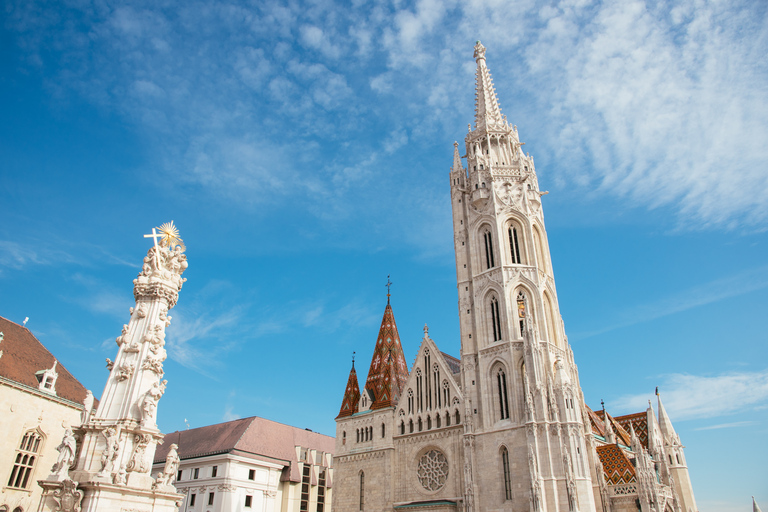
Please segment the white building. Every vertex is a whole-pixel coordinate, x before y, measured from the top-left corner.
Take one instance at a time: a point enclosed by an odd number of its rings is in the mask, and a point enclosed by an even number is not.
[[[181,460],[174,485],[185,497],[179,511],[187,512],[331,512],[332,462],[335,440],[331,437],[257,417],[253,417],[167,434],[165,444],[156,450],[154,471],[162,470],[170,442],[179,445],[178,453]]]
[[[696,511],[696,506],[680,441],[659,400],[659,420],[650,408],[642,420],[623,417],[612,421],[607,413],[594,414],[585,405],[574,357],[561,319],[543,215],[542,202],[533,157],[524,153],[517,129],[502,116],[485,57],[485,49],[478,41],[474,54],[477,64],[475,118],[465,138],[464,156],[455,145],[449,176],[456,262],[461,349],[460,360],[442,353],[426,329],[413,366],[409,370],[388,300],[368,374],[361,391],[353,365],[337,420],[334,508],[339,511],[431,510],[436,512],[549,511]],[[634,428],[644,428],[648,435],[644,446]]]
[[[48,475],[58,456],[57,447],[61,441],[66,427],[79,425],[87,391],[55,358],[27,328],[0,317],[0,430],[2,437],[0,450],[0,512],[24,512],[36,509],[43,489],[37,485],[37,480]]]

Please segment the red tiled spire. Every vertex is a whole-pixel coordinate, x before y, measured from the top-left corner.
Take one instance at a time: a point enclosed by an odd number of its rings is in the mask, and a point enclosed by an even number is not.
[[[367,378],[365,389],[372,398],[371,409],[379,409],[396,405],[408,376],[408,368],[400,341],[392,309],[388,302],[385,310]]]
[[[338,418],[350,416],[359,411],[359,401],[361,396],[356,371],[354,367],[354,360],[353,358],[352,368],[350,372],[344,396]]]

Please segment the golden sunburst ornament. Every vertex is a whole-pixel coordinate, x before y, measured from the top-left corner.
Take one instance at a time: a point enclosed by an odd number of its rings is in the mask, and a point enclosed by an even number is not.
[[[159,245],[166,247],[172,250],[177,246],[179,246],[182,252],[185,251],[185,246],[173,221],[162,224],[157,230],[161,236],[159,243]]]

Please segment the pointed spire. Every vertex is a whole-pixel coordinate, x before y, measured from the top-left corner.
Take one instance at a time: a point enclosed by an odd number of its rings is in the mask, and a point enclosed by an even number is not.
[[[486,65],[485,54],[486,49],[478,40],[474,48],[474,57],[477,63],[476,82],[476,100],[475,123],[475,129],[483,129],[489,126],[491,127],[500,126],[504,123],[492,79],[489,71]]]
[[[633,452],[637,454],[642,454],[643,448],[639,438],[637,435],[631,422],[629,423],[630,429],[630,446]]]
[[[359,408],[360,393],[357,375],[354,365],[354,353],[353,351],[352,365],[340,411],[337,418],[350,416],[358,412]]]
[[[606,442],[612,444],[616,442],[616,437],[613,429],[611,420],[607,412],[604,408],[603,410],[605,434],[605,438]]]
[[[761,510],[756,501],[754,497],[755,496],[752,496],[753,506],[753,512],[761,512]]]
[[[459,147],[458,142],[454,142],[454,149],[452,171],[459,172],[463,171],[463,167],[461,162],[461,158],[458,147]]]
[[[663,441],[660,428],[650,400],[648,402],[649,407],[646,412],[648,428],[648,449],[650,454],[659,461],[662,455]]]
[[[658,402],[659,414],[659,426],[662,435],[667,442],[671,444],[679,439],[669,418],[664,407],[657,386],[656,393]]]
[[[383,317],[379,333],[365,385],[365,390],[374,398],[370,409],[377,409],[396,405],[408,376],[408,369],[395,322],[394,316],[391,306],[388,301]]]

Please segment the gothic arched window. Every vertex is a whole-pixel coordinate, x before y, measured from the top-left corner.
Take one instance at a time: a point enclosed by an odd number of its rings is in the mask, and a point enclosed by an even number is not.
[[[360,486],[359,505],[359,509],[361,512],[364,511],[365,499],[365,481],[364,472],[361,470],[359,479],[360,481]]]
[[[433,366],[433,391],[435,404],[437,409],[441,408],[441,402],[440,379],[439,365],[436,362]]]
[[[414,411],[414,397],[413,390],[409,389],[407,394],[408,412],[411,415]]]
[[[518,321],[520,332],[520,336],[523,337],[525,332],[526,317],[527,311],[526,297],[524,293],[520,291],[517,296],[517,311]]]
[[[490,302],[491,319],[492,327],[493,341],[498,341],[502,339],[501,330],[501,326],[498,299],[494,296],[492,296]]]
[[[409,432],[412,433],[414,432],[414,424],[412,419],[410,420],[409,421]]]
[[[400,430],[400,434],[403,435],[405,434],[405,425],[404,421],[401,421]]]
[[[509,243],[510,247],[511,260],[513,264],[521,264],[522,262],[520,251],[520,247],[517,227],[513,225],[508,228]]]
[[[507,387],[506,373],[503,368],[500,367],[496,373],[499,405],[500,415],[500,419],[509,419],[509,411]]]
[[[502,466],[504,482],[505,492],[505,500],[512,500],[512,492],[510,471],[509,454],[507,448],[503,445],[501,452]]]
[[[489,229],[486,229],[483,234],[485,251],[486,265],[486,269],[489,269],[495,267],[495,263],[494,256],[492,235]]]
[[[447,407],[450,403],[450,387],[447,380],[443,380],[443,402]]]
[[[460,423],[460,414],[458,410],[458,408],[455,412],[455,423],[458,424]]]
[[[10,477],[7,486],[19,489],[26,489],[30,481],[30,477],[33,472],[38,453],[40,449],[42,441],[42,437],[39,432],[33,430],[25,433],[17,451]]]
[[[423,409],[423,382],[421,370],[420,368],[417,368],[416,373],[416,389],[417,409],[420,413]]]

